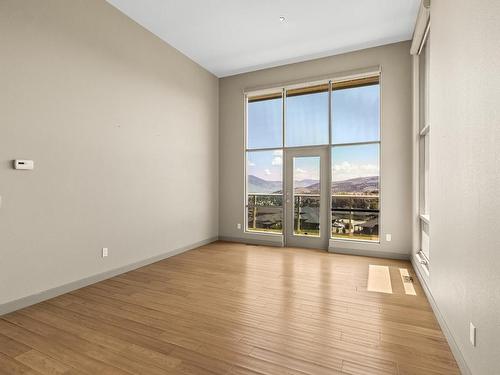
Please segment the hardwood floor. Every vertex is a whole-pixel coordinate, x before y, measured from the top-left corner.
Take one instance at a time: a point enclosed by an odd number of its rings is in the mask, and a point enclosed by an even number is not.
[[[381,374],[459,374],[457,366],[409,262],[331,254],[313,250],[267,247],[217,242],[1,317],[0,322],[0,374],[252,374],[350,374],[354,375]],[[399,269],[406,269],[413,276],[415,295],[406,293]],[[367,290],[369,277],[371,289],[393,291],[388,293]]]

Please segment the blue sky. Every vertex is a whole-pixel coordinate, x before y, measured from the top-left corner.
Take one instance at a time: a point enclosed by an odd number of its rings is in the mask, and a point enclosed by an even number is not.
[[[247,158],[247,173],[250,175],[254,175],[260,178],[271,181],[282,181],[282,165],[283,163],[282,150],[274,150],[272,151],[261,151],[249,152]]]
[[[319,93],[289,97],[286,100],[286,146],[291,147],[296,146],[328,144],[328,92]]]
[[[294,160],[294,180],[299,181],[307,179],[318,180],[319,182],[320,174],[320,157],[295,157]]]
[[[281,103],[282,99],[273,99],[249,103],[248,106],[248,148],[263,148],[282,147],[282,114]]]
[[[343,143],[375,141],[379,139],[379,120],[380,116],[379,85],[332,91],[332,108],[333,124],[332,135],[334,143]],[[290,147],[306,145],[328,144],[328,93],[316,93],[286,98],[286,145]],[[263,101],[248,103],[248,148],[269,148],[282,146],[282,117],[281,98]],[[332,164],[333,180],[339,181],[351,178],[378,175],[379,171],[379,156],[378,145],[365,145],[361,146],[335,146],[332,155]],[[267,180],[281,181],[282,177],[282,158],[281,151],[249,152],[247,162],[248,173]],[[296,179],[317,179],[316,164],[312,158],[305,159],[299,169],[295,171]]]
[[[374,176],[379,175],[379,144],[369,144],[367,145],[343,146],[335,146],[332,150],[332,181],[340,181],[352,178],[361,177]]]
[[[333,91],[332,95],[333,131],[333,143],[345,143],[375,141],[379,140],[379,122],[380,114],[379,85],[367,86]]]

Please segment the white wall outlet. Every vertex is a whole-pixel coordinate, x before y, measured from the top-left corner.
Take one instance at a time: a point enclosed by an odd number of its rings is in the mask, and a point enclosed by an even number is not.
[[[241,229],[242,228],[241,223],[237,223],[236,227],[238,228],[236,229]]]
[[[102,257],[107,257],[108,255],[108,248],[102,248]]]
[[[386,241],[389,242],[392,240],[392,235],[390,234],[386,234]]]
[[[471,345],[475,347],[476,345],[476,327],[472,324],[474,323],[470,322],[470,341]]]

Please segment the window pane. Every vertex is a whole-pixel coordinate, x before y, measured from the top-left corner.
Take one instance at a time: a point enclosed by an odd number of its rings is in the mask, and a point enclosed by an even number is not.
[[[429,225],[422,221],[420,221],[421,233],[421,242],[420,246],[422,251],[426,256],[429,260],[430,257],[429,250]]]
[[[429,125],[429,64],[430,36],[429,34],[420,54],[418,59],[419,67],[419,127],[421,131],[426,125]]]
[[[282,147],[282,95],[280,93],[271,95],[248,97],[247,114],[248,118],[247,131],[248,140],[247,145],[248,148],[271,148]]]
[[[338,239],[365,240],[378,241],[379,237],[379,224],[378,220],[379,214],[377,213],[358,211],[339,211],[332,209],[332,237]]]
[[[421,131],[425,127],[427,114],[426,107],[426,85],[427,81],[426,76],[426,50],[425,45],[420,54],[418,59],[419,69],[419,127]]]
[[[282,220],[283,216],[282,201],[282,150],[271,150],[269,151],[263,151],[247,152],[247,229],[251,231],[282,233]]]
[[[430,120],[429,116],[430,112],[430,98],[429,94],[430,90],[430,34],[429,34],[426,42],[425,49],[426,50],[425,55],[426,62],[425,63],[425,82],[426,80],[425,89],[425,100],[424,104],[425,108],[425,125],[430,125]]]
[[[420,214],[427,215],[429,214],[429,149],[430,133],[428,133],[424,136],[420,136],[419,141],[419,167],[420,179],[419,177],[420,185],[419,187],[420,191]]]
[[[333,188],[340,193],[359,194],[373,194],[378,195],[379,183],[379,143],[375,144],[342,146],[336,146],[332,148],[332,172]]]
[[[366,86],[339,88],[334,88],[332,95],[332,139],[333,144],[344,143],[379,141],[380,109],[380,96],[379,83]]]
[[[294,235],[316,236],[320,236],[320,157],[293,157],[293,173],[294,211]]]
[[[419,57],[419,129],[422,130],[430,125],[429,118],[429,57],[430,35],[428,35]],[[429,217],[429,148],[430,134],[428,130],[419,137],[419,213]],[[427,223],[420,219],[420,248],[428,261],[429,257],[429,227]]]
[[[328,144],[328,110],[328,84],[300,89],[288,90],[286,96],[286,146],[290,147],[297,146]]]
[[[379,144],[368,144],[370,145],[338,146],[332,148],[332,238],[363,240],[379,240]]]

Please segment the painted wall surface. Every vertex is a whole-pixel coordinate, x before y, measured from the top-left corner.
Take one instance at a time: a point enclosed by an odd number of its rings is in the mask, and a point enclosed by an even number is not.
[[[270,87],[294,81],[305,81],[309,78],[330,75],[378,66],[382,68],[381,89],[381,226],[381,244],[339,243],[334,246],[379,252],[383,252],[396,257],[409,257],[411,253],[412,223],[411,219],[412,169],[411,137],[412,127],[411,96],[411,61],[408,41],[345,54],[238,75],[221,79],[219,89],[220,144],[219,167],[220,172],[219,207],[220,212],[219,234],[223,237],[245,240],[263,240],[280,244],[281,237],[250,234],[236,228],[238,223],[244,223],[244,186],[245,182],[244,169],[244,90],[257,87]],[[392,233],[392,242],[385,242],[385,233]]]
[[[431,5],[430,70],[430,219],[430,267],[429,286],[437,305],[472,373],[484,375],[500,374],[500,237],[498,233],[500,226],[500,145],[500,3],[496,0],[469,1],[463,0],[433,0]],[[469,324],[471,320],[477,328],[477,345],[475,349],[469,342]]]
[[[218,79],[141,27],[104,1],[94,0],[5,0],[0,2],[0,183],[0,304],[139,261],[216,236],[218,232]],[[34,171],[17,171],[12,168],[12,159],[34,159]],[[109,257],[101,258],[102,247],[109,247]]]

